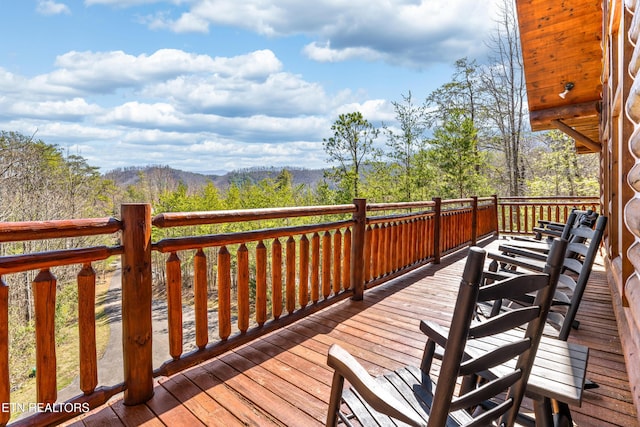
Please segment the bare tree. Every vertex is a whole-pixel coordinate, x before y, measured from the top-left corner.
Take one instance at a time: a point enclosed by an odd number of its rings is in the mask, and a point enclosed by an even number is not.
[[[489,148],[497,150],[504,154],[505,168],[507,175],[508,191],[511,196],[518,196],[524,194],[524,181],[525,177],[524,164],[521,154],[522,143],[526,125],[526,90],[524,78],[524,72],[517,18],[512,0],[503,0],[500,16],[497,22],[497,29],[488,42],[491,51],[489,65],[483,71],[481,75],[482,87],[485,99],[484,112],[490,134],[486,140]]]
[[[399,127],[398,131],[382,123],[382,127],[387,137],[387,145],[390,149],[388,156],[399,165],[401,172],[399,185],[401,198],[406,201],[412,200],[413,192],[416,185],[415,180],[414,173],[416,157],[416,153],[424,148],[424,136],[426,128],[425,117],[427,105],[417,105],[413,103],[411,91],[406,95],[402,95],[403,102],[392,101]]]

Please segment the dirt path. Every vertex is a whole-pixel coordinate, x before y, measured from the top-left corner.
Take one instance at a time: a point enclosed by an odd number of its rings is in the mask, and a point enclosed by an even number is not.
[[[122,338],[121,287],[121,272],[118,268],[113,274],[110,285],[103,303],[104,311],[110,325],[109,340],[103,355],[98,361],[98,384],[108,386],[117,384],[124,381],[123,366]],[[154,301],[152,309],[153,343],[153,362],[154,368],[159,367],[162,363],[170,358],[168,347],[167,314],[166,302]],[[58,392],[58,401],[62,402],[82,393],[79,387],[79,377],[75,377],[71,384]],[[188,316],[184,318],[184,329],[188,331],[192,324]],[[189,314],[193,310],[184,310]]]

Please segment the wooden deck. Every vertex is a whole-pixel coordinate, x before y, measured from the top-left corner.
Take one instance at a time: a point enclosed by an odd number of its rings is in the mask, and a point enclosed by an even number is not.
[[[328,346],[337,342],[355,355],[375,375],[409,364],[418,365],[425,341],[418,328],[419,319],[430,318],[446,324],[450,318],[466,250],[443,259],[441,265],[429,265],[366,292],[363,303],[346,300],[281,330],[175,376],[159,380],[153,398],[144,405],[126,407],[119,398],[66,424],[75,426],[120,425],[170,426],[185,425],[212,425],[301,426],[324,425],[332,375],[325,362]],[[589,378],[599,384],[599,388],[586,391],[582,407],[572,409],[576,426],[639,426],[632,400],[603,266],[597,262],[577,317],[581,324],[580,329],[572,332],[570,340],[590,346]]]

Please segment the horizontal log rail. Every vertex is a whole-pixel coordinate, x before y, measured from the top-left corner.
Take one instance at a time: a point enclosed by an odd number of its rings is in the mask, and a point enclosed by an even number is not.
[[[43,404],[56,399],[55,327],[52,318],[57,288],[55,268],[65,265],[79,265],[77,276],[81,357],[79,368],[82,394],[68,401],[87,403],[92,407],[102,404],[114,394],[124,390],[126,404],[142,403],[152,395],[154,377],[173,374],[245,343],[345,298],[361,299],[365,290],[427,263],[438,263],[441,257],[500,231],[526,232],[537,218],[563,219],[564,208],[597,208],[597,199],[473,198],[380,204],[368,204],[360,198],[347,205],[202,212],[165,213],[152,217],[150,205],[123,205],[121,219],[107,218],[29,223],[0,223],[0,243],[106,235],[119,243],[113,246],[103,245],[0,256],[0,405],[10,403],[8,384],[8,276],[28,271],[38,273],[32,285],[36,308],[37,378],[38,398]],[[122,299],[124,382],[98,385],[95,355],[95,273],[92,263],[120,255],[123,277]],[[152,277],[159,277],[151,259],[161,259],[168,310],[168,341],[171,359],[154,369],[151,359]],[[250,222],[244,231],[194,235],[194,230],[181,227]],[[41,425],[63,421],[74,413],[38,413],[13,422],[17,425]],[[187,341],[183,323],[184,310],[193,310],[195,321],[194,342]],[[282,220],[282,226],[254,229],[266,220]],[[1,411],[0,425],[8,424],[10,412]],[[152,239],[152,235],[169,237]]]
[[[340,214],[349,214],[355,211],[354,205],[334,205],[330,206],[291,207],[281,208],[269,208],[245,210],[232,210],[179,213],[163,213],[158,215],[153,218],[152,222],[154,226],[164,228],[182,226],[205,225],[273,219],[280,219],[313,216]]]
[[[0,276],[8,274],[39,269],[47,269],[64,265],[83,264],[104,260],[112,256],[123,254],[123,248],[120,246],[107,247],[106,245],[86,248],[68,249],[38,253],[8,256],[0,257]]]
[[[122,223],[117,219],[108,217],[109,218],[96,218],[69,220],[35,221],[23,222],[0,222],[0,243],[34,240],[53,239],[110,234],[122,230]]]

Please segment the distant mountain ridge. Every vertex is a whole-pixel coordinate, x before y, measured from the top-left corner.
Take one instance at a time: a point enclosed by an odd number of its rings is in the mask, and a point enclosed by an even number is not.
[[[148,181],[161,182],[169,184],[182,182],[190,189],[200,188],[210,181],[219,189],[226,190],[233,183],[239,184],[243,182],[255,183],[268,178],[275,179],[283,169],[291,173],[293,186],[303,184],[310,187],[314,187],[324,179],[324,169],[308,169],[292,167],[284,167],[278,168],[274,167],[239,169],[220,175],[195,173],[176,169],[166,166],[145,166],[143,167],[130,167],[120,168],[104,173],[104,178],[112,180],[118,186],[123,187],[139,184],[142,174]]]

